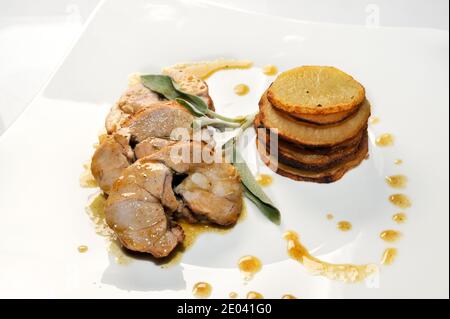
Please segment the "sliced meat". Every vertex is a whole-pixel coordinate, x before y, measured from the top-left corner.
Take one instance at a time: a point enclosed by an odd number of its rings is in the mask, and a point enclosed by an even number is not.
[[[150,156],[143,158],[142,161],[158,161],[163,163],[179,174],[187,174],[187,177],[176,187],[175,192],[181,196],[185,205],[198,220],[203,220],[222,225],[230,225],[235,224],[242,210],[242,187],[238,173],[233,165],[226,163],[219,163],[215,162],[208,164],[201,160],[201,153],[211,155],[211,150],[199,143],[191,142],[180,142],[166,147],[160,151]],[[200,158],[196,158],[199,154]]]
[[[166,139],[150,137],[136,145],[134,150],[135,154],[138,159],[151,155],[159,151],[166,146],[176,143],[175,141]]]
[[[122,111],[116,103],[111,109],[107,116],[105,120],[105,127],[108,134],[111,134],[115,132],[120,129],[121,125],[130,115]]]
[[[174,101],[165,101],[156,103],[155,103],[148,107],[141,110],[130,117],[123,123],[123,128],[130,134],[133,141],[139,143],[150,137],[168,138],[171,136],[175,129],[186,129],[189,133],[194,117],[182,106]]]
[[[130,86],[123,94],[115,105],[111,109],[106,118],[105,125],[107,132],[111,134],[121,128],[124,121],[131,115],[161,100],[160,96],[147,88],[141,83],[137,83],[137,84]]]
[[[138,83],[129,87],[120,98],[117,104],[119,108],[123,111],[128,114],[133,114],[149,106],[154,103],[161,101],[160,96],[146,87],[142,83]]]
[[[114,230],[122,244],[128,249],[135,251],[149,253],[158,258],[168,256],[184,238],[181,228],[173,224],[168,216],[177,209],[179,205],[172,189],[172,171],[161,163],[147,162],[143,163],[139,160],[124,170],[122,175],[114,184],[106,203],[105,213],[107,224]]]
[[[227,163],[197,165],[192,169],[187,177],[175,188],[175,192],[181,196],[188,207],[197,217],[211,221],[220,225],[230,225],[235,224],[242,210],[242,187],[240,183],[239,177],[234,167]]]
[[[104,138],[94,153],[91,164],[91,171],[100,188],[107,193],[111,190],[113,184],[121,174],[123,170],[131,164],[134,159],[134,155],[130,146],[126,143],[127,137],[118,135],[109,135]]]

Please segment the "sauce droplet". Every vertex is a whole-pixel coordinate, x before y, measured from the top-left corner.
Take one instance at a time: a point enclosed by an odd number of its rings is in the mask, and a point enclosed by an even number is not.
[[[235,86],[234,89],[235,94],[241,96],[246,95],[249,91],[250,90],[248,86],[245,84],[239,84]]]
[[[244,274],[246,280],[248,280],[252,279],[255,274],[260,271],[262,267],[262,263],[261,262],[258,258],[253,256],[248,255],[239,259],[238,263],[238,267],[240,271]]]
[[[257,181],[259,185],[264,186],[268,186],[272,184],[273,180],[271,176],[266,174],[260,174],[256,177],[256,181]]]
[[[369,121],[370,124],[373,125],[378,124],[380,122],[380,118],[375,116],[373,117],[371,117]]]
[[[264,74],[270,76],[276,75],[278,72],[278,70],[276,66],[272,65],[267,65],[262,68]]]
[[[312,256],[307,249],[300,242],[297,234],[293,231],[289,231],[283,235],[286,241],[287,239],[287,247],[288,253],[291,258],[296,260],[303,265],[311,274],[325,277],[332,280],[335,280],[347,283],[354,283],[361,282],[378,272],[378,267],[373,264],[362,265],[342,264],[333,264],[322,261],[317,258]]]
[[[84,253],[88,251],[88,246],[84,245],[81,245],[77,248],[79,253]]]
[[[250,291],[250,293],[249,291],[246,297],[248,298],[246,299],[264,299],[263,295],[259,293],[254,291]]]
[[[388,133],[387,133],[380,135],[376,140],[376,144],[379,146],[384,147],[393,145],[394,141],[394,137],[390,134]]]
[[[406,214],[404,213],[397,213],[392,216],[392,220],[399,224],[401,224],[405,222],[406,222],[407,218]]]
[[[394,164],[399,165],[403,164],[403,160],[401,159],[396,159],[394,162]]]
[[[389,201],[394,205],[400,208],[404,208],[403,209],[411,207],[411,205],[412,205],[410,200],[406,195],[402,194],[394,194],[389,197]]]
[[[332,220],[334,217],[334,215],[330,213],[329,212],[326,216],[327,220]]]
[[[282,299],[298,299],[296,297],[290,294],[286,294],[282,296]]]
[[[239,295],[235,292],[230,292],[229,294],[229,298],[234,299],[236,299],[238,296]]]
[[[212,289],[211,285],[209,283],[203,282],[197,282],[193,287],[193,288],[192,292],[195,297],[200,298],[207,298],[211,295]]]
[[[385,178],[386,182],[390,187],[395,188],[405,188],[407,184],[408,180],[406,176],[404,175],[391,175],[393,176],[388,176]]]
[[[402,235],[399,231],[393,230],[385,230],[380,233],[380,238],[385,241],[388,242],[395,242],[399,240]]]
[[[398,250],[395,248],[387,248],[384,252],[382,256],[381,264],[384,265],[391,265],[394,261],[396,257],[398,254]]]
[[[346,231],[350,231],[352,228],[352,224],[350,222],[346,221],[340,221],[339,223],[338,221],[337,228],[340,230],[346,232]]]

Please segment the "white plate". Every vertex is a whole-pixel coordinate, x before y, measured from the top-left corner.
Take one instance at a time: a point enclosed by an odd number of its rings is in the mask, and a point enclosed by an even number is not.
[[[370,28],[312,24],[221,8],[198,1],[109,1],[103,4],[70,54],[47,86],[19,119],[0,139],[0,210],[2,221],[0,236],[0,297],[107,297],[190,298],[193,284],[199,281],[211,282],[214,298],[227,298],[229,292],[236,291],[243,297],[248,290],[260,291],[267,298],[278,298],[286,292],[304,298],[334,298],[449,297],[448,168],[448,33],[428,30]],[[266,64],[275,64],[282,70],[305,64],[334,65],[353,75],[365,85],[375,115],[382,119],[378,125],[370,127],[371,157],[337,183],[326,185],[296,182],[277,176],[267,191],[282,211],[283,223],[279,228],[270,223],[248,202],[248,217],[226,235],[206,234],[185,254],[180,265],[162,269],[150,261],[138,260],[128,265],[117,265],[107,251],[104,239],[96,235],[84,208],[93,189],[80,189],[78,179],[84,162],[92,156],[92,147],[110,106],[125,88],[128,73],[137,71],[152,73],[177,62],[215,59],[220,57],[254,60],[255,68],[248,70],[219,72],[208,81],[218,110],[225,114],[249,113],[257,109],[258,98],[273,78],[265,77],[259,68]],[[400,254],[392,266],[382,267],[377,286],[344,284],[309,275],[301,265],[287,257],[282,231],[289,229],[298,231],[304,244],[323,260],[339,263],[379,263],[383,251],[388,245],[378,238],[380,231],[391,228],[398,229],[405,235],[396,245]],[[395,225],[390,218],[398,210],[386,200],[393,191],[384,182],[384,176],[399,173],[406,174],[410,181],[406,191],[414,203],[407,212],[409,219],[405,225]],[[238,258],[246,254],[258,255],[265,267],[246,285],[236,267]],[[396,145],[387,149],[374,146],[374,137],[385,132],[394,133]],[[242,82],[250,85],[252,93],[244,97],[235,96],[232,91],[234,85]],[[336,221],[345,219],[353,222],[354,230],[344,233],[336,230]],[[90,246],[87,254],[78,253],[77,248],[81,243]],[[330,211],[336,216],[332,223],[324,217]],[[398,157],[405,161],[400,167],[392,163]]]

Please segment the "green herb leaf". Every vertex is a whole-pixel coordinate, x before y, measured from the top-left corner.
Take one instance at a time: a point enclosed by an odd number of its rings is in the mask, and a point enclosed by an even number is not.
[[[206,114],[208,110],[207,104],[199,97],[182,91],[176,83],[174,83],[171,77],[164,75],[142,75],[141,78],[142,84],[149,89],[162,95],[166,98],[170,100],[175,100],[183,106],[187,108],[193,115],[198,116],[202,116]]]
[[[142,75],[141,78],[142,84],[149,89],[162,95],[168,99],[173,100],[181,96],[180,95],[174,86],[172,80],[169,76],[161,75]]]
[[[192,114],[195,116],[200,117],[202,117],[204,114],[196,109],[196,107],[187,101],[181,98],[176,98],[175,101],[176,101],[184,107]]]
[[[280,212],[274,205],[270,199],[265,193],[257,182],[248,166],[241,155],[238,151],[234,145],[233,148],[233,155],[232,162],[238,171],[241,177],[241,181],[244,186],[245,195],[255,204],[266,217],[274,223],[278,225],[280,224],[281,216]]]

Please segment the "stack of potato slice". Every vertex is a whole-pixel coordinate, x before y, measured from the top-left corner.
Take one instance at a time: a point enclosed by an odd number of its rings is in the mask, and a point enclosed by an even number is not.
[[[329,183],[338,180],[349,170],[359,165],[368,154],[367,122],[370,115],[370,103],[366,100],[364,87],[349,75],[333,67],[311,66],[302,66],[280,74],[261,98],[259,105],[260,111],[255,120],[255,126],[257,133],[257,147],[263,161],[271,167],[276,167],[276,172],[282,175],[293,179],[323,183]],[[276,156],[270,153],[270,131],[278,133],[278,147]]]

